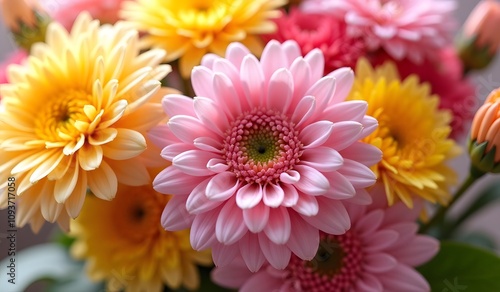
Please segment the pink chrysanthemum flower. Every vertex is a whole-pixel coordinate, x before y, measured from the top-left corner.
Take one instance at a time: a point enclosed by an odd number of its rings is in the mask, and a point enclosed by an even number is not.
[[[382,48],[398,61],[407,58],[419,64],[427,57],[432,58],[436,49],[441,48],[450,43],[455,24],[452,14],[456,6],[455,0],[335,0],[305,0],[302,5],[303,10],[309,12],[330,14],[346,22],[349,35],[353,37],[363,37],[369,49],[374,50]]]
[[[431,259],[437,252],[439,248],[439,242],[435,239],[428,236],[415,234],[419,226],[415,223],[418,213],[418,208],[410,210],[400,202],[389,208],[384,200],[376,199],[376,203],[368,206],[353,205],[349,204],[347,208],[352,220],[352,228],[342,235],[321,234],[321,239],[317,253],[312,261],[305,261],[293,255],[288,266],[283,270],[278,270],[268,265],[263,267],[256,273],[251,273],[245,266],[242,260],[238,258],[226,267],[216,268],[212,274],[213,280],[220,285],[232,288],[240,288],[239,292],[262,291],[281,291],[285,292],[304,291],[349,291],[353,292],[380,291],[429,291],[430,287],[424,278],[413,268]],[[376,198],[382,198],[386,195],[379,194]]]
[[[275,20],[278,29],[275,33],[263,36],[266,41],[273,39],[283,42],[287,40],[294,40],[298,43],[303,55],[305,55],[315,48],[319,48],[323,53],[325,60],[325,75],[342,67],[349,67],[354,68],[358,59],[362,56],[366,55],[366,47],[362,38],[352,38],[346,34],[346,26],[344,22],[336,18],[319,14],[312,15],[297,9],[292,8],[289,14],[283,13],[281,17]]]
[[[431,86],[432,93],[438,95],[440,100],[439,105],[439,109],[445,109],[450,110],[453,116],[450,126],[452,127],[451,137],[455,139],[460,139],[466,132],[469,127],[477,107],[475,93],[476,89],[471,80],[463,76],[463,67],[455,49],[451,46],[434,52],[437,57],[436,61],[425,60],[423,63],[419,64],[406,60],[395,62],[399,73],[403,79],[413,74],[417,74],[421,82],[428,82]],[[386,54],[380,54],[372,59],[372,64],[377,65],[382,64],[388,60],[394,60]]]
[[[381,159],[381,152],[374,147],[357,141],[373,131],[379,125],[374,118],[365,115],[367,104],[363,101],[344,101],[352,86],[354,77],[351,68],[339,69],[323,78],[324,57],[317,48],[303,58],[296,42],[290,41],[280,44],[276,41],[270,41],[265,48],[260,61],[239,43],[232,43],[228,48],[225,59],[212,54],[204,57],[201,66],[195,67],[192,73],[192,85],[197,96],[193,99],[182,95],[167,95],[162,102],[169,119],[169,123],[152,131],[152,139],[163,147],[162,156],[173,163],[156,177],[153,184],[156,191],[175,195],[166,207],[162,217],[162,224],[168,231],[191,227],[191,244],[197,251],[212,246],[214,262],[222,267],[240,253],[251,270],[257,271],[266,260],[278,270],[287,267],[292,252],[302,259],[313,259],[319,240],[319,230],[332,234],[343,234],[350,226],[350,221],[342,201],[371,202],[370,197],[364,189],[374,183],[376,177],[368,167]]]

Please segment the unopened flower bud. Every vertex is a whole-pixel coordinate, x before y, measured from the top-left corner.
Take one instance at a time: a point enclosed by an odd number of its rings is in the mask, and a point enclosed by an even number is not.
[[[497,30],[500,26],[500,2],[493,0],[483,0],[476,6],[467,19],[463,27],[460,35],[458,39],[458,51],[461,58],[467,71],[477,69],[482,69],[489,65],[494,58],[500,44],[500,35]]]

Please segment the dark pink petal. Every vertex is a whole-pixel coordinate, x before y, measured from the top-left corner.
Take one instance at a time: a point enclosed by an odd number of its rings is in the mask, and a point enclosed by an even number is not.
[[[294,254],[303,260],[312,260],[316,254],[320,241],[319,233],[318,229],[309,224],[303,220],[301,216],[300,216],[294,212],[289,212],[291,223],[291,233],[287,245]]]
[[[263,291],[261,292],[268,291],[278,291],[283,284],[283,279],[274,276],[264,271],[257,273],[253,276],[240,288],[239,292],[250,292]]]
[[[384,212],[382,209],[378,209],[368,213],[357,221],[355,227],[354,227],[356,231],[364,235],[369,236],[373,235],[373,231],[374,233],[380,226],[383,220],[384,216]]]
[[[222,243],[214,243],[212,246],[212,257],[215,265],[219,267],[223,267],[228,265],[238,256],[239,252],[239,248],[237,244],[227,245],[226,245]]]
[[[427,236],[417,235],[409,244],[393,251],[392,254],[397,258],[399,262],[406,264],[410,266],[418,266],[426,262],[436,255],[439,250],[439,241],[434,238]]]
[[[364,260],[363,268],[368,272],[373,273],[383,273],[391,270],[395,268],[398,263],[397,259],[390,255],[385,253],[376,253],[370,254],[365,255]]]
[[[416,271],[414,269],[402,264],[398,264],[395,268],[388,272],[382,275],[377,276],[384,286],[384,291],[430,291],[429,285],[425,279]]]
[[[257,272],[262,266],[265,262],[265,257],[260,247],[257,234],[246,234],[239,242],[239,246],[241,255],[247,268],[252,272]]]
[[[244,222],[242,211],[236,204],[234,199],[226,202],[222,208],[217,219],[215,231],[217,239],[219,242],[226,245],[230,245],[235,243],[249,231]]]
[[[264,232],[271,241],[276,244],[281,245],[285,244],[289,239],[291,231],[291,227],[290,218],[286,207],[280,207],[278,208],[272,208],[270,209],[268,222],[264,229]]]
[[[175,196],[170,199],[162,213],[161,222],[163,228],[169,231],[176,231],[186,229],[190,227],[195,217],[187,212],[185,207],[185,203],[187,199],[187,196]]]
[[[238,258],[229,265],[231,266],[219,267],[213,269],[210,275],[213,282],[221,286],[233,289],[236,289],[242,286],[249,278],[253,276],[252,272],[248,270],[245,264],[241,258]],[[239,263],[235,263],[236,260]]]
[[[319,210],[319,206],[316,197],[302,193],[298,192],[299,197],[297,201],[297,202],[292,208],[299,213],[305,216],[314,216],[318,214]]]
[[[258,237],[260,246],[264,255],[271,266],[279,270],[285,269],[290,260],[291,256],[291,252],[289,248],[285,245],[279,245],[274,243],[270,240],[268,238],[265,234],[261,232],[262,233],[258,233]]]
[[[379,292],[384,291],[384,288],[381,283],[379,279],[371,274],[367,273],[363,273],[355,283],[356,290],[354,291],[373,292]]]
[[[368,244],[364,248],[364,250],[369,253],[373,253],[378,252],[384,250],[388,250],[389,253],[393,255],[392,245],[397,241],[399,237],[399,233],[393,230],[380,230],[368,236],[367,237],[369,241]],[[400,261],[399,257],[395,257]]]
[[[243,218],[246,225],[251,232],[256,233],[261,232],[268,223],[270,210],[269,207],[262,203],[260,203],[253,207],[248,209],[243,209]]]

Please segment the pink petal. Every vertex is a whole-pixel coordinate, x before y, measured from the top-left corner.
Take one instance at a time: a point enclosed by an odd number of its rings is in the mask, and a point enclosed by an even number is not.
[[[194,108],[197,116],[205,126],[209,128],[214,132],[222,136],[226,131],[229,127],[229,123],[225,114],[220,114],[220,105],[214,103],[212,99],[198,96],[194,98]]]
[[[317,107],[321,112],[326,108],[334,94],[336,85],[335,79],[332,77],[323,77],[314,83],[310,89],[304,94],[306,95],[315,96],[318,107]]]
[[[418,272],[411,268],[407,266],[402,264],[398,264],[395,268],[388,272],[382,275],[378,275],[379,279],[382,283],[385,291],[430,291],[429,285],[425,279]]]
[[[262,251],[258,240],[258,236],[255,234],[247,234],[240,240],[239,245],[241,255],[244,260],[246,267],[252,272],[257,272],[261,268],[265,261],[265,257]]]
[[[256,233],[262,231],[267,224],[269,219],[270,208],[262,203],[260,203],[253,207],[248,209],[243,209],[243,218],[246,225],[251,232]]]
[[[292,115],[292,120],[296,125],[297,127],[301,127],[313,114],[316,107],[316,101],[315,97],[311,96],[306,96],[302,98],[301,98],[298,103]]]
[[[236,119],[243,110],[243,105],[240,103],[243,102],[246,107],[246,102],[242,99],[243,95],[243,88],[238,88],[241,92],[236,91],[235,84],[233,83],[241,81],[234,81],[230,79],[225,75],[220,73],[216,73],[213,82],[213,87],[217,94],[218,105],[222,106],[224,110],[228,115],[229,119]],[[240,77],[237,71],[235,74],[238,74],[238,78]],[[239,83],[237,87],[241,87]]]
[[[218,158],[211,158],[207,163],[207,169],[209,169],[211,171],[216,173],[220,173],[228,170],[229,168],[229,166],[225,160]]]
[[[190,144],[182,143],[183,142],[179,143],[174,143],[166,146],[161,152],[161,156],[165,159],[169,161],[172,161],[175,157],[176,156],[184,152],[195,149],[194,145]]]
[[[285,207],[290,207],[295,206],[299,198],[298,192],[295,187],[289,184],[283,183],[284,184],[280,184],[281,188],[283,189],[284,195],[283,201],[281,205]]]
[[[261,59],[261,63],[263,70],[265,79],[268,80],[270,79],[274,72],[281,68],[286,68],[288,63],[282,50],[279,42],[275,40],[271,40],[265,47],[262,53]]]
[[[216,221],[219,214],[221,208],[217,208],[219,209],[197,215],[192,222],[190,233],[190,242],[193,249],[198,250],[202,250],[206,249],[210,247],[216,243],[215,230]]]
[[[301,157],[301,163],[309,166],[318,170],[322,172],[329,172],[334,171],[340,168],[343,164],[343,159],[341,155],[335,150],[331,148],[325,147],[320,146],[315,148],[305,149]]]
[[[215,265],[219,267],[223,267],[229,265],[237,256],[239,252],[239,250],[238,245],[235,244],[231,245],[227,245],[220,243],[215,243],[212,248],[212,257]]]
[[[176,231],[186,229],[190,227],[195,217],[187,212],[185,207],[187,196],[175,196],[170,199],[162,213],[161,222],[163,228],[169,231]]]
[[[215,175],[210,181],[208,185],[207,184],[206,195],[211,200],[223,201],[228,199],[234,195],[240,184],[233,172],[224,172]]]
[[[239,292],[250,292],[263,291],[261,292],[268,291],[278,291],[283,284],[283,279],[274,276],[264,271],[259,272],[253,276],[240,288]]]
[[[308,125],[299,133],[299,139],[303,144],[303,148],[311,148],[320,146],[326,142],[329,138],[336,125],[329,121],[322,120]],[[349,134],[353,134],[352,130]],[[360,128],[361,131],[361,124],[359,124]],[[335,139],[339,139],[336,136]]]
[[[285,56],[287,61],[287,66],[285,67],[290,67],[293,62],[297,59],[302,57],[301,51],[299,46],[296,41],[290,40],[288,40],[281,44],[281,48]]]
[[[238,206],[242,209],[250,209],[252,208],[261,202],[263,195],[262,185],[255,183],[249,183],[238,189],[236,196],[236,202]]]
[[[356,161],[348,159],[344,159],[344,163],[342,167],[337,171],[346,177],[352,184],[356,188],[364,188],[368,187],[372,185],[376,182],[376,177],[372,170],[366,166]]]
[[[315,48],[308,53],[307,54],[304,58],[307,63],[308,63],[310,68],[311,68],[311,80],[318,80],[322,78],[323,77],[324,65],[324,58],[323,54],[320,49]]]
[[[370,116],[365,116],[362,121],[362,123],[363,127],[364,127],[360,138],[368,136],[376,130],[378,126],[378,121],[374,118]]]
[[[333,104],[330,106],[322,113],[321,118],[327,119],[335,123],[342,121],[352,121],[361,122],[366,113],[368,106],[367,102],[362,100],[352,100],[350,101],[346,101]]]
[[[269,218],[268,222],[264,229],[264,232],[267,236],[273,243],[281,245],[286,243],[289,239],[291,231],[291,227],[290,218],[286,207],[281,207],[279,208],[274,208],[270,209]]]
[[[411,243],[393,251],[393,255],[397,258],[399,262],[406,264],[410,266],[418,266],[426,262],[436,255],[439,250],[439,242],[434,238],[428,236],[418,235],[411,241]]]
[[[152,129],[147,133],[148,137],[157,147],[162,148],[163,148],[171,144],[181,142],[170,130],[167,125],[158,125]]]
[[[286,68],[281,68],[273,73],[270,79],[268,87],[267,98],[267,108],[281,111],[282,112],[287,112],[289,106],[292,100],[294,84],[293,78],[290,72]]]
[[[220,205],[222,201],[209,200],[206,196],[206,188],[211,178],[209,178],[195,186],[188,197],[186,203],[186,207],[187,211],[191,214],[200,214],[211,210],[215,208]]]
[[[246,47],[240,43],[235,42],[230,44],[229,44],[226,51],[226,59],[233,64],[236,68],[240,68],[242,62],[245,56],[250,54],[250,52],[247,47]]]
[[[280,174],[280,181],[286,184],[293,184],[297,183],[300,179],[300,173],[294,170],[289,170],[286,172],[284,172]]]
[[[206,176],[215,174],[207,168],[208,161],[216,156],[216,154],[209,152],[198,150],[188,150],[178,155],[173,159],[172,163],[176,168],[185,173],[192,176]]]
[[[281,270],[285,269],[289,262],[291,257],[291,253],[290,249],[285,246],[287,245],[279,245],[274,243],[270,241],[264,233],[259,233],[258,236],[260,246],[264,255],[272,267],[277,268],[275,269]]]
[[[304,97],[306,92],[309,88],[311,84],[311,69],[306,61],[301,57],[295,59],[291,65],[290,70],[293,80],[294,87],[293,94],[293,100],[291,103],[292,108],[295,108],[297,103],[299,102],[299,99]]]
[[[264,74],[258,60],[255,56],[251,55],[246,55],[243,60],[240,71],[240,76],[245,94],[247,98],[248,104],[252,107],[263,105],[263,100],[261,100],[264,95]]]
[[[329,172],[324,174],[329,181],[332,187],[323,195],[329,198],[339,200],[353,198],[356,194],[356,190],[353,186],[350,181],[341,174],[335,171],[333,172]]]
[[[280,206],[283,201],[284,197],[284,191],[281,187],[280,185],[276,185],[272,183],[269,183],[264,186],[263,191],[263,195],[262,197],[264,204],[270,207],[275,208],[279,206]]]
[[[399,237],[398,233],[392,230],[380,230],[369,236],[370,240],[368,244],[364,247],[364,250],[369,253],[373,253],[388,249],[391,250],[391,246],[397,241]],[[400,258],[396,256],[399,262]],[[390,253],[395,255],[392,252]]]
[[[369,254],[364,257],[364,268],[367,272],[376,273],[381,273],[389,271],[395,268],[398,262],[393,256],[383,253],[378,253],[374,254]]]
[[[301,216],[305,221],[322,231],[326,233],[332,234],[336,235],[343,234],[351,228],[349,216],[344,206],[341,202],[321,197],[317,197],[319,209],[317,216]]]
[[[164,194],[177,195],[188,195],[192,190],[194,185],[197,185],[205,179],[204,177],[195,177],[187,175],[175,167],[174,166],[170,166],[160,172],[155,178],[153,182],[153,187],[156,191]]]
[[[380,149],[370,144],[364,143],[359,141],[354,143],[340,152],[341,156],[345,158],[357,161],[367,166],[372,166],[376,164],[380,161],[382,157],[382,153]]]
[[[354,229],[358,232],[362,234],[366,234],[367,236],[372,235],[373,232],[378,229],[382,222],[384,217],[384,211],[381,209],[377,209],[366,214],[355,224]]]
[[[309,224],[304,221],[301,217],[294,212],[289,212],[291,223],[291,233],[287,245],[294,254],[303,260],[312,260],[316,254],[318,247],[320,243],[319,231],[315,228]]]
[[[363,127],[360,123],[352,121],[344,121],[342,122],[333,123],[332,129],[330,129],[329,138],[326,144],[327,146],[336,149],[338,152],[348,147],[360,139],[360,134],[362,133]]]
[[[354,197],[347,199],[346,202],[347,202],[358,205],[368,205],[372,204],[373,201],[371,195],[364,189],[356,189],[356,193],[354,196]]]
[[[294,185],[297,189],[309,195],[316,196],[322,195],[326,193],[330,188],[330,184],[328,180],[322,173],[315,169],[311,167],[304,165],[296,165],[295,168],[301,175],[300,180],[296,183]]]
[[[215,231],[217,239],[220,243],[227,245],[234,244],[242,237],[247,233],[248,229],[245,224],[241,224],[244,222],[242,211],[236,204],[234,199],[232,200],[228,200],[224,205],[217,219]]]
[[[171,118],[170,119],[167,124],[176,137],[182,141],[186,143],[192,144],[196,138],[205,136],[210,138],[217,139],[217,135],[206,127],[201,121],[196,118],[188,116],[178,115]]]
[[[209,69],[205,67],[201,66],[197,66],[193,68],[191,75],[192,75],[191,82],[194,92],[197,96],[201,96],[205,97],[212,98],[216,95],[213,86],[212,88],[212,84],[214,77],[214,73]],[[194,106],[192,109],[193,113],[191,116],[195,116],[194,111]],[[175,115],[166,114],[171,117]],[[191,99],[191,104],[193,104],[193,99]]]
[[[199,137],[194,139],[193,144],[195,147],[201,150],[208,151],[221,154],[223,152],[220,150],[222,147],[222,145],[220,141],[209,137]]]
[[[195,116],[194,107],[192,98],[183,95],[177,94],[167,94],[162,100],[162,106],[167,116],[172,117],[176,115],[180,115]]]
[[[316,197],[308,195],[302,193],[298,193],[299,195],[297,202],[292,208],[299,213],[305,216],[314,216],[318,214],[319,210],[319,206]]]
[[[372,292],[377,292],[384,291],[384,288],[381,283],[379,279],[371,274],[367,273],[363,273],[358,279],[355,283],[355,287],[356,287],[355,291]]]
[[[328,74],[327,76],[335,78],[337,86],[332,100],[333,103],[341,102],[345,101],[346,98],[350,92],[354,83],[354,73],[352,69],[348,67],[343,67],[345,68],[340,68]]]
[[[229,266],[221,267],[217,267],[212,270],[210,275],[213,282],[219,285],[224,287],[233,289],[237,289],[243,285],[247,280],[253,276],[252,272],[248,269],[243,262],[237,265],[233,263]]]

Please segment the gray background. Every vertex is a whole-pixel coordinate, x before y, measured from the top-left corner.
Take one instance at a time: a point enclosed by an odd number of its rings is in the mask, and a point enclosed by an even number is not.
[[[482,231],[494,235],[499,246],[500,244],[500,201],[484,209],[467,223],[465,225],[465,231]],[[500,58],[496,58],[495,62],[486,70],[482,71],[478,74],[472,75],[478,86],[477,93],[477,97],[482,101],[491,90],[500,86]],[[28,227],[20,229],[17,234],[17,248],[20,250],[37,243],[46,242],[53,232],[58,227],[50,224],[45,224],[40,233],[35,235],[31,231]],[[489,175],[477,183],[452,210],[452,214],[461,209],[470,202],[478,191],[500,177]],[[14,50],[15,45],[9,33],[1,21],[0,26],[0,59],[3,60],[8,54]],[[462,0],[457,2],[459,6],[456,12],[456,16],[459,23],[463,23],[465,19],[472,9],[480,0]],[[7,215],[6,211],[0,211],[0,259],[6,258],[8,246],[1,236],[5,230],[5,226],[7,219]],[[467,173],[468,169],[468,156],[464,154],[453,162],[454,167],[460,172],[460,178],[463,179]]]

